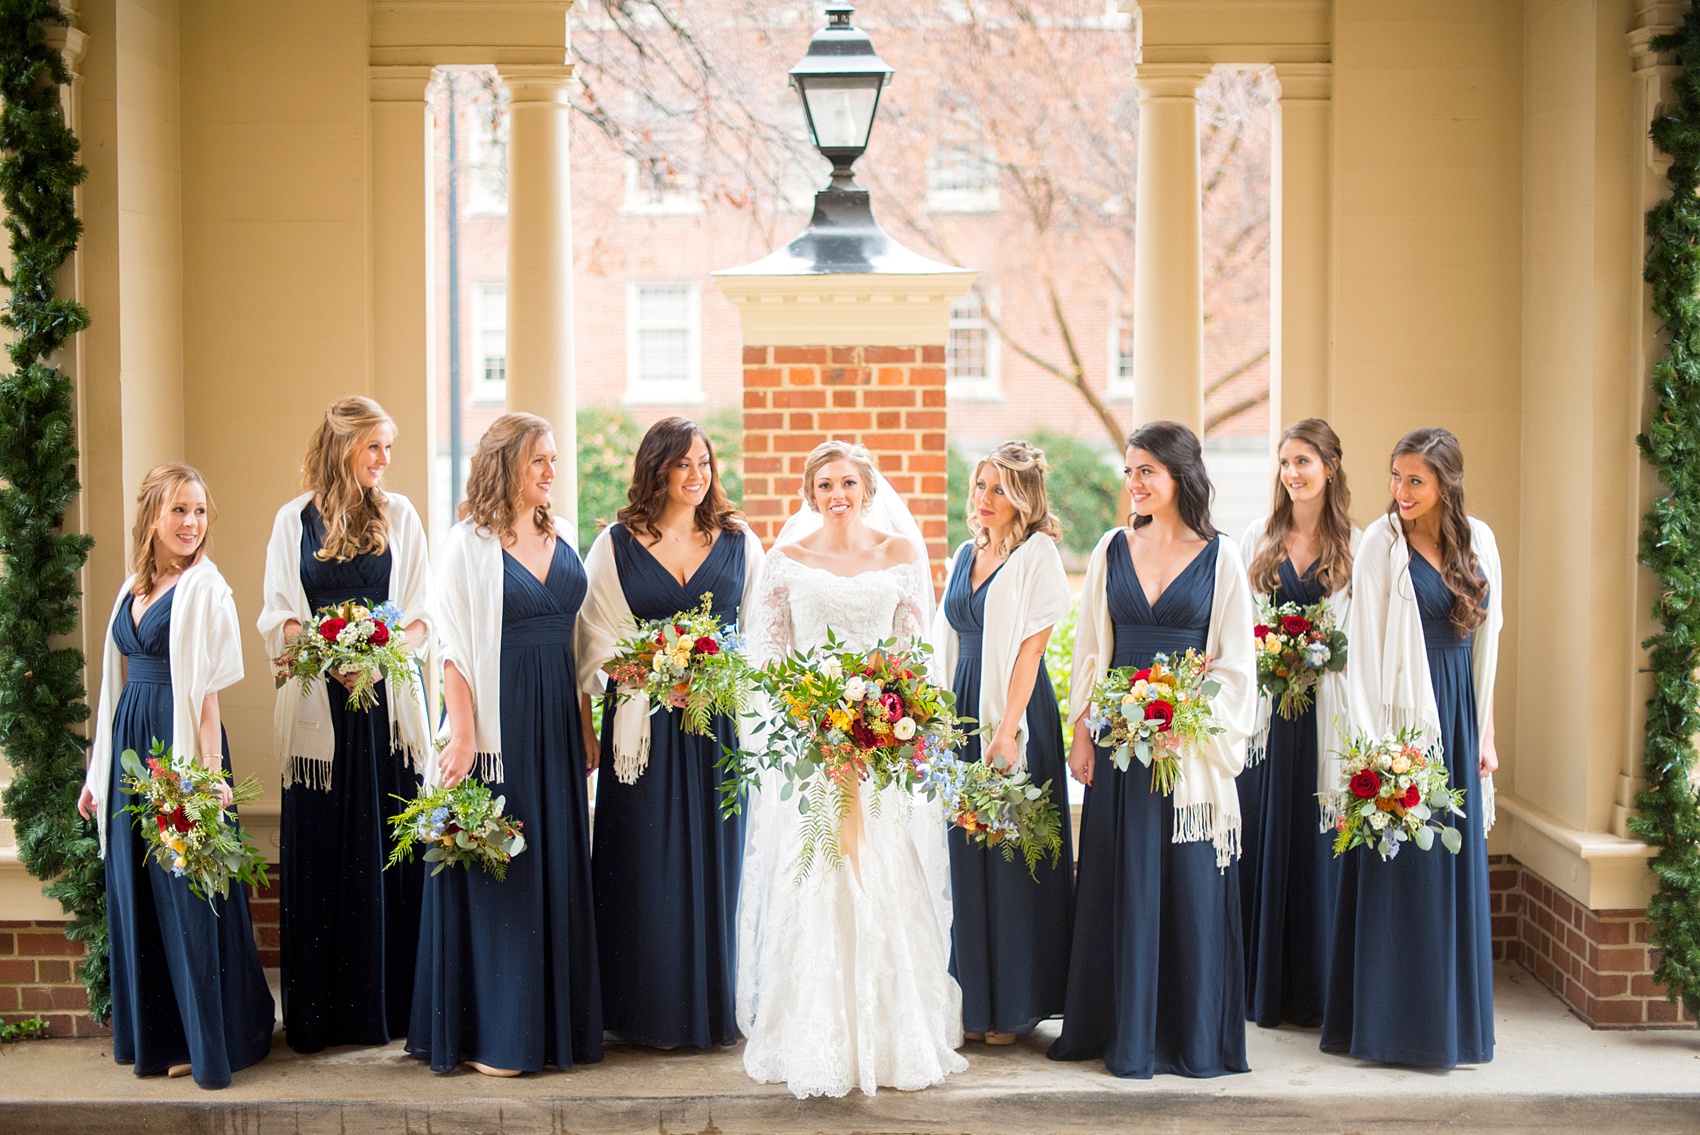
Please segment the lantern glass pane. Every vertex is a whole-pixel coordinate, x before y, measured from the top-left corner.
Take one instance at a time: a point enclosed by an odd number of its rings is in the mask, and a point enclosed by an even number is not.
[[[825,149],[864,149],[867,143],[880,90],[880,80],[876,77],[843,78],[831,76],[811,76],[801,81],[816,146]]]

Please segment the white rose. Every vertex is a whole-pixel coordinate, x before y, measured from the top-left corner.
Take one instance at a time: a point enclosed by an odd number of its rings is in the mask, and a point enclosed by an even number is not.
[[[842,677],[842,666],[836,657],[828,656],[820,665],[819,671],[822,676],[830,680],[835,680]]]
[[[845,682],[844,692],[845,699],[852,702],[862,700],[866,692],[866,682],[861,676],[853,676]]]
[[[892,730],[895,737],[901,741],[906,741],[912,738],[916,731],[916,724],[911,717],[905,716],[894,723]]]

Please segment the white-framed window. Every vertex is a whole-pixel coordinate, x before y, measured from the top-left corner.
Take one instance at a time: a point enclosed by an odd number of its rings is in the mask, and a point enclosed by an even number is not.
[[[962,146],[947,146],[935,150],[927,160],[927,207],[930,212],[961,213],[993,212],[1001,208],[997,184],[998,164],[995,156],[982,148]]]
[[[1132,400],[1134,391],[1133,318],[1131,308],[1117,303],[1112,308],[1108,339],[1106,396],[1113,400]]]
[[[947,383],[951,397],[975,400],[997,401],[1002,399],[1000,376],[1001,351],[998,339],[987,313],[985,300],[979,291],[971,291],[952,304],[946,349]]]
[[[660,280],[634,281],[628,283],[627,336],[628,403],[674,403],[702,401],[699,290],[697,281]]]
[[[479,402],[501,402],[505,400],[506,388],[505,378],[507,310],[505,281],[481,281],[473,283],[471,290],[471,358],[473,371],[469,388],[473,400]]]

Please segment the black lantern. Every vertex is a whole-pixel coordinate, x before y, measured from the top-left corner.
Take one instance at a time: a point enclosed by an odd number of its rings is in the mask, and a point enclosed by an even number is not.
[[[893,74],[893,69],[879,58],[867,34],[850,26],[852,4],[836,3],[827,5],[828,26],[814,35],[803,59],[789,72],[791,83],[800,93],[814,146],[833,164],[832,184],[835,189],[854,189],[851,167],[866,148],[883,86]]]

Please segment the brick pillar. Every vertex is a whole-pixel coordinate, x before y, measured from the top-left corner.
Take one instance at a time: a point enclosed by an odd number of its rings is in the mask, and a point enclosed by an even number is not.
[[[799,502],[800,480],[807,453],[823,441],[834,439],[861,443],[871,451],[882,473],[906,502],[923,531],[938,583],[948,551],[946,532],[946,405],[943,345],[916,346],[749,346],[744,349],[744,507],[753,529],[769,545]]]

